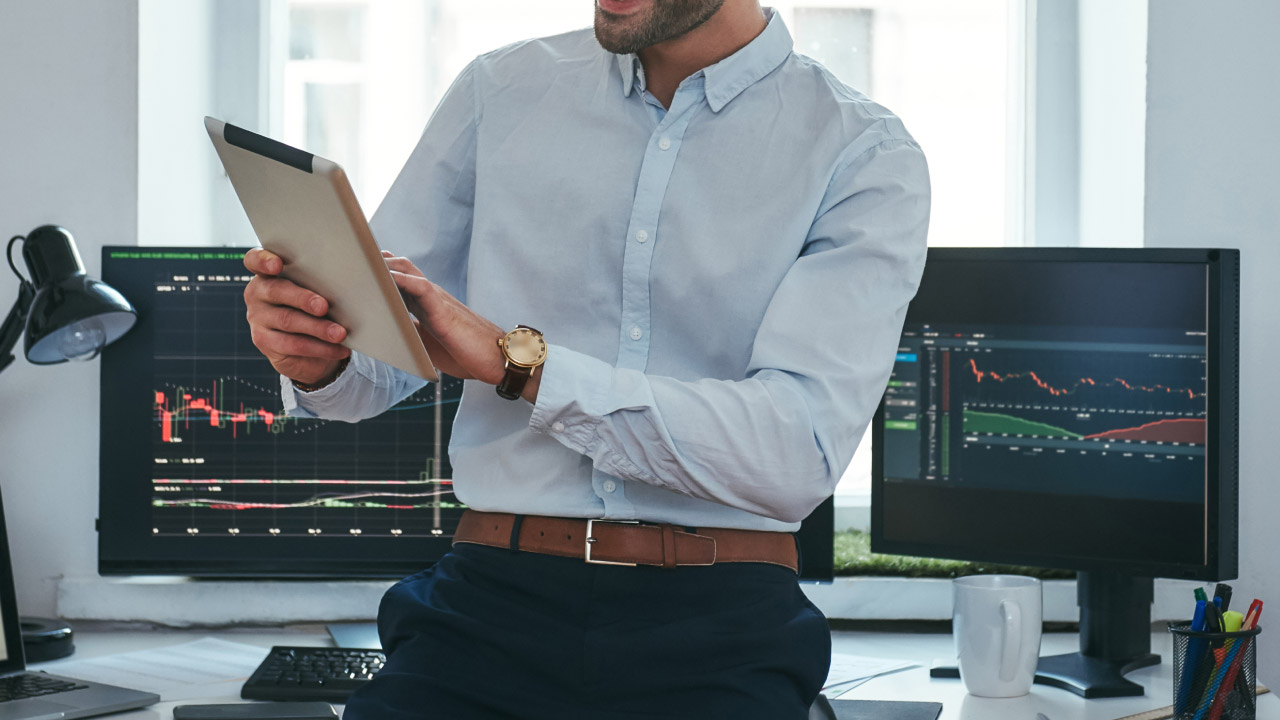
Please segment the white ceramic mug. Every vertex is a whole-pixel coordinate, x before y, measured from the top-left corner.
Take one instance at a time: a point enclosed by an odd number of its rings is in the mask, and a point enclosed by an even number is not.
[[[1042,622],[1042,591],[1039,579],[1013,575],[987,575],[958,578],[953,582],[954,598],[953,631],[961,678],[970,694],[985,697],[1017,697],[1029,693],[1038,663]]]

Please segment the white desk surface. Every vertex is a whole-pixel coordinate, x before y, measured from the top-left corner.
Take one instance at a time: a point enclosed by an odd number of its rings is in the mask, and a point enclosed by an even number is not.
[[[1086,701],[1064,690],[1036,685],[1027,697],[997,700],[968,696],[959,680],[930,679],[927,671],[933,660],[954,657],[950,634],[835,631],[833,635],[833,652],[911,660],[922,667],[876,678],[841,696],[845,699],[904,700],[943,702],[942,720],[1034,720],[1039,712],[1051,720],[1108,720],[1171,704],[1170,637],[1162,631],[1153,634],[1153,649],[1162,655],[1163,664],[1133,672],[1127,676],[1148,688],[1144,697]],[[268,648],[273,645],[332,645],[326,631],[319,625],[292,626],[284,628],[246,628],[211,630],[186,630],[117,628],[85,623],[77,626],[75,659],[178,644],[209,636]],[[238,696],[225,694],[194,700],[163,702],[146,709],[110,716],[122,720],[170,720],[174,704],[238,702]],[[1076,651],[1078,642],[1076,634],[1056,633],[1044,635],[1041,654],[1055,654]],[[1259,697],[1257,720],[1280,720],[1280,698],[1271,693]],[[33,669],[58,673],[58,661],[31,665]]]

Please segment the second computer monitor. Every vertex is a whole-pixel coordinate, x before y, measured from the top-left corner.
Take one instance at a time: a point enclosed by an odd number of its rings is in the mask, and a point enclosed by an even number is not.
[[[1238,314],[1238,252],[1223,250],[931,249],[919,293],[910,307],[892,377],[874,427],[873,546],[876,551],[1087,570],[1105,570],[1146,577],[1227,578],[1236,574],[1236,437]]]

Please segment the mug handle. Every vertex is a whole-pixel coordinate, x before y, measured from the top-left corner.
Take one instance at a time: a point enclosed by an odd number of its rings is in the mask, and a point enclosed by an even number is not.
[[[1000,606],[1004,620],[1003,631],[1003,651],[1001,657],[1000,671],[999,675],[1002,682],[1011,682],[1019,665],[1021,630],[1021,610],[1017,603],[1004,600]]]

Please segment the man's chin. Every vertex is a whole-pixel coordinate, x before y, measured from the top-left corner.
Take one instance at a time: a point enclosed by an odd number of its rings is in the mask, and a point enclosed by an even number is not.
[[[614,16],[598,8],[595,19],[594,28],[597,41],[606,51],[620,55],[636,52],[640,49],[637,45],[637,37],[636,26],[640,18],[625,16]]]

